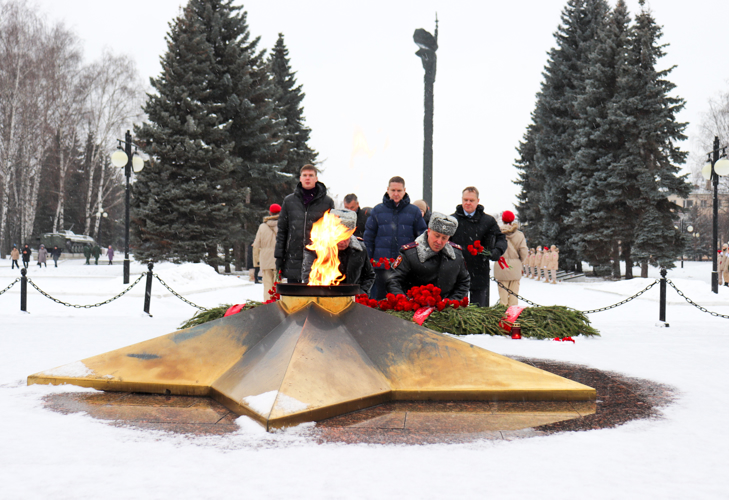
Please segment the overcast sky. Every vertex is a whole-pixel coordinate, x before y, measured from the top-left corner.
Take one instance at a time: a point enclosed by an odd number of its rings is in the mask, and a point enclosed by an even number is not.
[[[260,48],[271,49],[279,32],[284,33],[293,68],[306,94],[304,102],[307,124],[312,130],[311,146],[319,151],[325,172],[319,177],[340,200],[349,192],[356,192],[363,206],[379,204],[390,176],[403,176],[412,200],[422,198],[423,69],[411,36],[418,27],[433,32],[436,12],[439,20],[438,63],[435,87],[434,178],[433,209],[450,213],[460,201],[462,187],[476,185],[487,212],[494,214],[513,208],[516,198],[515,149],[529,123],[545,65],[566,0],[528,0],[519,2],[438,0],[394,1],[253,0],[238,3],[246,8],[251,35],[261,37]],[[725,63],[726,41],[724,24],[729,17],[729,1],[697,0],[690,2],[656,0],[647,3],[659,25],[664,27],[663,43],[670,44],[658,68],[677,66],[669,78],[678,86],[674,93],[688,102],[679,119],[689,122],[688,136],[694,135],[709,98],[729,89],[729,67]],[[95,60],[104,46],[135,58],[144,81],[160,73],[159,56],[164,53],[168,25],[186,2],[175,0],[36,0],[34,5],[52,21],[63,21],[83,39],[86,60]],[[639,12],[638,0],[627,0],[632,17]],[[689,150],[692,142],[686,141],[682,148]]]

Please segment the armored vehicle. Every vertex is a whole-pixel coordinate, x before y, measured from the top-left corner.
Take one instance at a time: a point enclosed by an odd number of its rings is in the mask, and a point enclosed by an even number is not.
[[[55,245],[69,253],[82,253],[85,246],[92,247],[96,244],[95,240],[89,236],[76,234],[69,230],[65,230],[57,233],[45,233],[41,235],[40,243],[44,244],[47,249],[52,249]]]

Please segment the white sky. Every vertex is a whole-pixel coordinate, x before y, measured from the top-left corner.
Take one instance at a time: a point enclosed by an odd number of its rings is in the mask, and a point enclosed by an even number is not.
[[[434,178],[433,209],[450,213],[460,201],[462,187],[477,185],[486,211],[494,214],[513,207],[518,189],[512,182],[516,178],[515,149],[528,125],[549,49],[555,45],[553,35],[566,0],[528,0],[523,2],[438,0],[345,2],[341,1],[250,0],[244,3],[252,36],[261,36],[260,48],[272,48],[278,33],[283,31],[293,67],[307,95],[304,101],[306,121],[312,131],[311,146],[319,151],[325,172],[319,177],[340,200],[349,192],[357,193],[363,207],[379,203],[391,175],[403,176],[412,200],[422,198],[423,69],[411,36],[418,27],[433,32],[436,11],[440,22],[437,78],[435,85]],[[664,26],[663,42],[670,44],[659,68],[678,65],[669,78],[678,86],[674,93],[686,99],[688,105],[678,119],[690,122],[688,134],[691,139],[707,106],[707,99],[728,88],[729,66],[722,64],[725,41],[723,22],[729,15],[729,3],[717,0],[677,1],[648,1],[658,24]],[[159,58],[166,49],[164,38],[182,0],[128,0],[119,3],[106,0],[34,0],[50,20],[62,20],[82,38],[87,60],[98,58],[104,46],[134,57],[145,80],[160,73]],[[627,0],[633,18],[639,11],[638,0]],[[690,140],[682,146],[689,150]]]

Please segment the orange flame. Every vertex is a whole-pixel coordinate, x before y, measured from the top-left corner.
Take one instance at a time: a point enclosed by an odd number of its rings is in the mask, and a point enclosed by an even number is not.
[[[311,232],[312,243],[305,248],[316,252],[317,256],[313,264],[309,277],[309,285],[336,285],[346,278],[339,271],[340,259],[339,261],[337,244],[350,238],[354,231],[341,224],[339,218],[327,211],[322,218],[313,224]]]

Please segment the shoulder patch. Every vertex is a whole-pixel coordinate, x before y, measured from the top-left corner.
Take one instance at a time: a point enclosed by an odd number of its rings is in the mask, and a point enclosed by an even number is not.
[[[449,241],[448,244],[457,249],[462,251],[462,247],[459,245],[453,242]]]
[[[410,249],[415,248],[418,246],[418,243],[414,241],[412,242],[402,246],[401,249],[402,251]]]
[[[391,266],[392,269],[396,269],[400,264],[402,261],[402,255],[399,255],[396,260],[395,260]]]
[[[359,237],[355,237],[356,239],[360,241],[364,241],[363,238]]]

